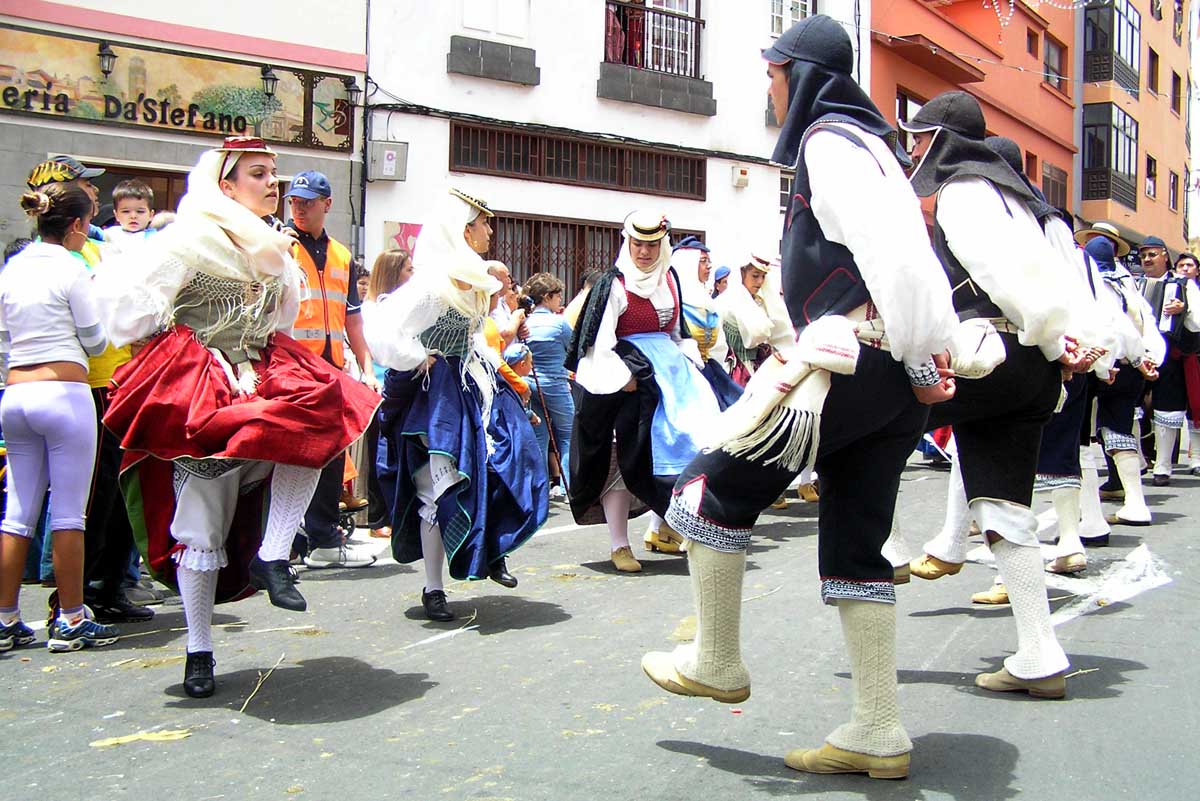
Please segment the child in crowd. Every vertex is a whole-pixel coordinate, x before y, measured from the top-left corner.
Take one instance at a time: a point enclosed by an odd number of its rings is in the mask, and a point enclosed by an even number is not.
[[[149,228],[153,215],[154,195],[152,189],[143,181],[136,179],[128,179],[117,184],[112,193],[113,208],[117,224],[104,229],[105,241],[119,250],[141,240],[150,233]]]
[[[526,345],[521,343],[515,343],[503,350],[503,358],[505,362],[517,376],[523,379],[530,375],[534,366],[532,353]],[[541,422],[540,418],[534,413],[527,398],[522,398],[522,404],[526,414],[532,426],[539,426]]]

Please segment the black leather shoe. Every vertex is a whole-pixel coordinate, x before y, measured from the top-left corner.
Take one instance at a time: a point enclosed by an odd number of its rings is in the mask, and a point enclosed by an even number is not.
[[[307,602],[297,589],[288,562],[284,560],[263,561],[256,554],[250,564],[249,569],[251,585],[257,589],[265,589],[272,604],[278,607],[299,612],[306,611]]]
[[[1095,547],[1107,547],[1109,544],[1109,534],[1105,534],[1097,537],[1082,537],[1080,538],[1083,545],[1090,548]]]
[[[426,617],[430,620],[440,622],[447,622],[455,619],[455,615],[448,609],[445,592],[441,590],[422,591],[422,603]]]
[[[215,691],[215,686],[214,672],[215,662],[211,651],[187,653],[183,686],[186,695],[193,698],[204,698],[212,696]]]
[[[518,579],[506,571],[506,559],[502,557],[490,565],[489,572],[489,578],[493,581],[507,588],[515,588],[518,584]]]
[[[98,622],[103,623],[136,622],[145,622],[154,618],[154,611],[150,608],[133,604],[122,592],[113,598],[105,600],[96,600],[89,603]]]
[[[1170,476],[1168,475],[1155,474],[1152,479],[1152,484],[1156,487],[1164,487],[1170,485]]]

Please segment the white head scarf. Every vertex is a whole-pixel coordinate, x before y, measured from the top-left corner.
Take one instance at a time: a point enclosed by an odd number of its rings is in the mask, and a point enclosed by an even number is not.
[[[437,205],[418,235],[413,254],[414,278],[433,286],[454,308],[472,318],[486,316],[491,296],[502,288],[501,281],[488,273],[485,262],[466,242],[463,230],[482,213],[475,207],[453,194],[447,194]],[[450,278],[467,284],[471,289],[463,290],[454,285]]]
[[[202,222],[212,223],[220,227],[237,248],[249,257],[252,272],[258,277],[279,277],[292,262],[290,253],[293,242],[292,238],[270,226],[252,211],[223,193],[219,185],[219,175],[226,153],[218,149],[204,152],[188,176],[186,193],[179,204],[177,220],[173,225],[181,234],[192,227],[189,223]],[[180,239],[185,242],[190,238],[183,235]],[[198,245],[193,241],[190,246],[194,248]]]
[[[662,237],[658,259],[650,271],[644,273],[634,262],[630,252],[630,239],[628,234],[623,234],[616,266],[625,279],[624,284],[626,291],[647,300],[661,284],[671,261],[671,248],[669,235]]]
[[[681,287],[683,302],[702,316],[716,310],[715,300],[711,296],[711,287],[700,281],[698,271],[700,258],[703,252],[693,248],[684,248],[675,251],[671,257],[671,265],[678,275]]]

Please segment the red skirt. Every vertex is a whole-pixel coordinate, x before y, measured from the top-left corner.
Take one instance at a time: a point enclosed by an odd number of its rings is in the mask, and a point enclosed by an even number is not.
[[[170,556],[184,547],[170,537],[170,525],[175,513],[172,460],[182,457],[243,459],[318,468],[327,465],[365,432],[382,398],[304,348],[289,336],[276,333],[254,366],[260,383],[252,396],[234,396],[222,367],[186,326],[178,326],[160,335],[116,372],[104,424],[119,438],[124,451],[121,482],[135,537],[151,571],[160,580],[174,586],[174,563]],[[229,563],[218,578],[218,600],[233,600],[251,593],[248,583],[248,565],[260,543],[267,513],[266,483],[257,491],[241,496],[225,545]]]

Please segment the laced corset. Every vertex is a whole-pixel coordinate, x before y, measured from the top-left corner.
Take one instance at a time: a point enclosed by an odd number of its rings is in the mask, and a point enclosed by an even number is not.
[[[419,340],[427,350],[439,352],[447,356],[456,356],[466,360],[471,352],[473,333],[471,320],[456,309],[449,308],[438,317],[435,323],[420,333]]]
[[[692,338],[696,341],[702,360],[707,362],[711,349],[716,345],[718,338],[718,327],[708,328],[703,327],[693,322],[689,321],[689,328]]]
[[[221,350],[235,363],[259,359],[259,352],[278,328],[277,311],[283,290],[283,280],[273,279],[263,282],[249,282],[217,277],[198,271],[175,298],[174,323],[189,326],[203,345]]]

